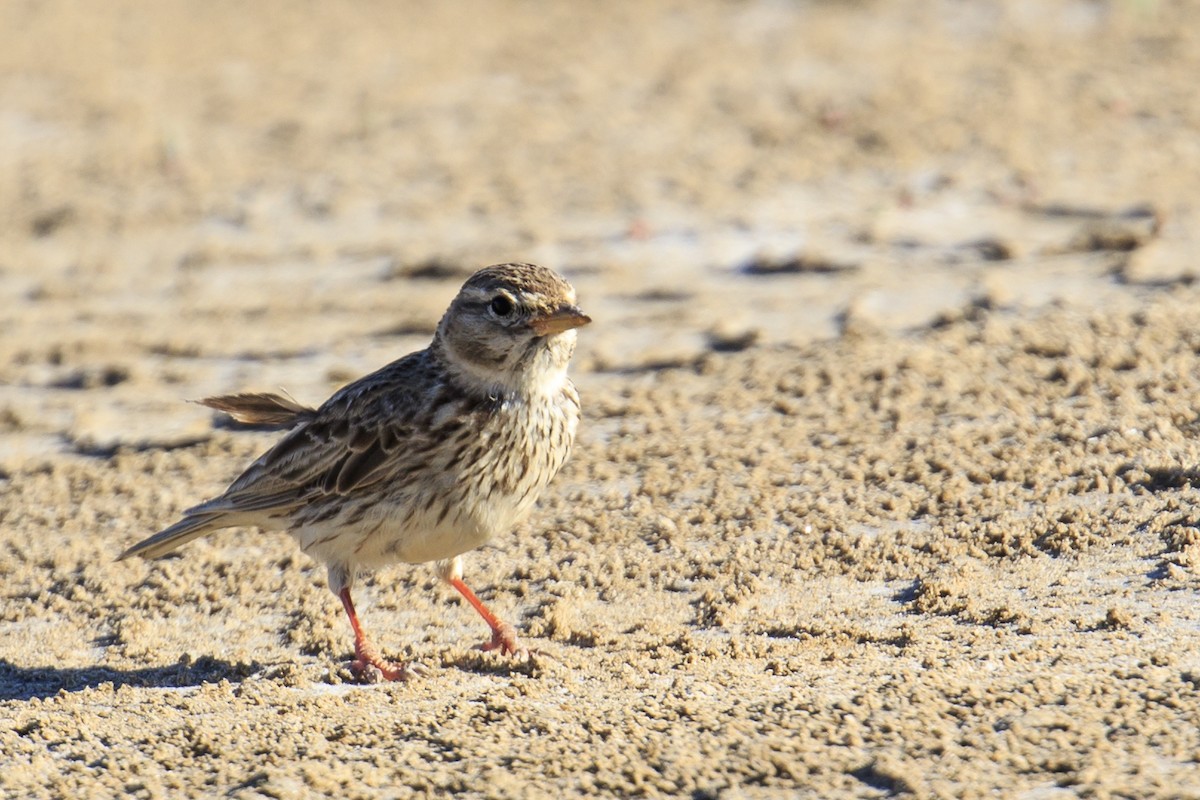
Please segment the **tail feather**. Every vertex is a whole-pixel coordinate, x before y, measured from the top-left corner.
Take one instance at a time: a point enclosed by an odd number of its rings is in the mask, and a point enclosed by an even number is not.
[[[200,404],[228,414],[239,423],[250,426],[290,427],[310,419],[317,413],[314,409],[303,405],[291,398],[272,393],[242,393],[211,397],[196,401]]]
[[[216,530],[236,524],[225,519],[220,519],[225,515],[214,513],[186,517],[171,526],[125,550],[116,560],[120,561],[135,556],[151,559],[167,554],[189,541]]]
[[[184,512],[185,516],[173,525],[130,547],[117,557],[118,562],[135,556],[150,559],[162,556],[190,541],[213,531],[243,524],[256,524],[261,520],[259,515],[226,506],[219,509],[205,508],[223,499],[216,498]],[[228,414],[238,423],[249,426],[291,427],[316,417],[316,411],[290,398],[271,393],[243,393],[212,397],[197,401],[203,405]]]

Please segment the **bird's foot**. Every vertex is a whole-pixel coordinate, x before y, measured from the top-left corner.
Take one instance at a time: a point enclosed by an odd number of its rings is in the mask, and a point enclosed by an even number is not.
[[[348,665],[351,672],[356,678],[366,683],[406,681],[427,675],[427,670],[419,665],[388,661],[382,658],[370,643],[363,641],[356,644],[356,657]]]
[[[364,683],[371,684],[385,682],[405,682],[426,675],[426,670],[418,665],[384,661],[376,662],[365,662],[357,659],[349,663],[349,669],[356,679]]]
[[[365,682],[374,683],[382,681],[405,681],[428,674],[424,668],[416,664],[406,664],[384,660],[367,637],[360,623],[351,597],[346,575],[336,572],[331,566],[330,573],[331,585],[341,585],[341,589],[336,591],[344,606],[355,636],[355,659],[349,663],[349,669],[356,678]]]
[[[510,655],[522,660],[526,660],[537,654],[537,650],[531,650],[523,645],[513,626],[505,622],[498,622],[494,628],[492,638],[478,647],[485,652],[497,651],[502,655]]]

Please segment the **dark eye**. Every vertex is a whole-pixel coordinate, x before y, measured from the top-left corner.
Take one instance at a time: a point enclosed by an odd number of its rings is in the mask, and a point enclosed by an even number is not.
[[[506,296],[502,295],[498,295],[490,302],[490,308],[493,313],[500,317],[507,317],[514,311],[514,304],[512,300]]]

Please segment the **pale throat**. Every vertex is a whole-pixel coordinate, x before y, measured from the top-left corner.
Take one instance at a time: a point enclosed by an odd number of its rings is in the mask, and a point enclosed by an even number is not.
[[[567,380],[567,364],[550,364],[543,367],[526,371],[525,379],[522,383],[521,391],[530,396],[543,396],[550,397],[555,396],[561,392]]]
[[[458,376],[461,381],[477,391],[490,397],[507,399],[553,397],[561,393],[567,382],[567,368],[575,343],[575,330],[554,335],[525,363],[516,368],[511,367],[498,369],[463,357],[450,357],[447,364]]]

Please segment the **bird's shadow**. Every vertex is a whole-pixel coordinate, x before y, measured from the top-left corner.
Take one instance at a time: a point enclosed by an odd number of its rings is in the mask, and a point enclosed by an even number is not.
[[[231,662],[206,656],[164,667],[150,667],[126,670],[103,667],[62,668],[41,666],[33,667],[22,667],[0,658],[0,701],[18,700],[23,701],[54,696],[62,691],[75,692],[111,683],[114,688],[126,686],[172,689],[193,687],[225,680],[239,682],[264,668],[258,663]]]

